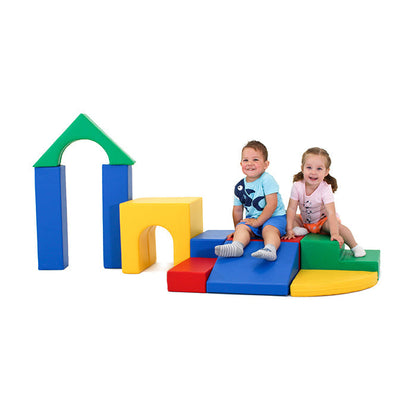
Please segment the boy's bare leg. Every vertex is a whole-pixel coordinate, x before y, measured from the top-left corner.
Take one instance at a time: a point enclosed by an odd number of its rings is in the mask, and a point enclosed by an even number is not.
[[[246,247],[250,241],[251,238],[253,234],[250,228],[244,224],[238,224],[235,231],[233,239],[233,242],[237,241],[244,245],[242,246]]]
[[[267,225],[263,230],[262,234],[264,241],[265,246],[269,244],[272,244],[276,249],[276,251],[279,247],[281,242],[279,230],[275,227],[270,225]]]
[[[234,233],[233,240],[232,244],[228,244],[220,245],[215,247],[215,255],[222,257],[239,257],[243,255],[244,249],[250,241],[251,237],[251,232],[250,228],[243,224],[238,224]]]
[[[281,240],[280,239],[280,234],[279,230],[275,227],[270,225],[268,225],[263,229],[262,234],[264,241],[264,248],[252,253],[253,257],[261,258],[270,261],[276,260],[277,256],[277,249],[279,248]]]

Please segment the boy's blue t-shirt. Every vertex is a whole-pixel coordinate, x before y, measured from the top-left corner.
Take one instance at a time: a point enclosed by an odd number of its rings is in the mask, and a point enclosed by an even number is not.
[[[258,218],[261,214],[266,204],[266,200],[265,196],[273,193],[277,193],[278,205],[272,216],[278,216],[286,214],[285,206],[279,193],[279,186],[271,174],[264,172],[262,176],[253,182],[246,182],[246,178],[242,179],[235,187],[234,194],[234,205],[238,206],[243,205],[245,209],[246,218]]]

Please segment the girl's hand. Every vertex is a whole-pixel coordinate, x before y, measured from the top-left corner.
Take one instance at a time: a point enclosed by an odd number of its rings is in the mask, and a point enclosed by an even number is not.
[[[291,231],[287,231],[286,235],[282,237],[282,239],[286,240],[295,238],[295,234],[294,234],[293,230],[289,230]]]
[[[234,232],[232,233],[231,234],[227,235],[226,239],[233,239],[234,235]]]
[[[341,249],[344,243],[344,240],[341,235],[337,234],[333,234],[335,235],[331,235],[331,241],[338,241],[340,247]]]

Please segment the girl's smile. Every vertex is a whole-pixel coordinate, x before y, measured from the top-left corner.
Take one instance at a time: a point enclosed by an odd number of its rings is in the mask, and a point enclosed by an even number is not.
[[[302,166],[302,170],[304,177],[305,184],[315,190],[319,185],[329,173],[329,168],[328,170],[325,164],[326,160],[323,156],[310,154],[306,157],[304,165]]]

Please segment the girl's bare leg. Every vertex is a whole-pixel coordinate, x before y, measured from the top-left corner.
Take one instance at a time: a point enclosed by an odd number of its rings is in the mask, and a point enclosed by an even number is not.
[[[304,227],[302,219],[297,215],[296,216],[294,221],[293,230],[295,236],[303,236],[307,234],[308,234],[308,230],[305,228]]]
[[[351,249],[358,245],[351,231],[347,227],[340,223],[339,224],[339,233],[344,240],[345,242]],[[328,222],[327,220],[322,227],[322,231],[326,233],[326,234],[330,234],[330,231]]]
[[[339,233],[344,240],[347,245],[349,246],[355,257],[363,257],[366,255],[366,251],[359,245],[357,243],[351,231],[345,226],[341,224],[339,224]],[[326,232],[326,233],[330,234],[328,222],[327,222],[322,226],[322,231]]]

